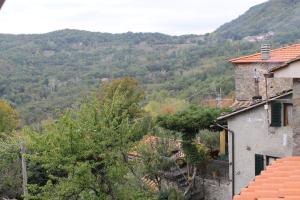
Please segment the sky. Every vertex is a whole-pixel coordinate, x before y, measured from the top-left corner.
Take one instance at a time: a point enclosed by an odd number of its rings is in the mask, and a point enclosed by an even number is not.
[[[67,28],[100,32],[121,33],[130,31],[133,32],[159,32],[172,35],[195,34],[202,34],[214,31],[219,26],[236,18],[253,6],[260,3],[266,2],[268,0],[7,0],[0,12],[0,33],[12,33],[16,34],[25,33],[44,33]]]

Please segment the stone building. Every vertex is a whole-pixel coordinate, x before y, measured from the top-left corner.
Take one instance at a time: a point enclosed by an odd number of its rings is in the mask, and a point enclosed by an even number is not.
[[[269,49],[269,46],[262,46],[261,53],[258,53],[229,60],[235,67],[235,93],[236,99],[242,101],[247,100],[251,100],[255,96],[262,96],[264,100],[266,97],[266,80],[264,76],[268,71],[277,66],[280,66],[300,56],[300,44],[297,44],[289,46],[272,50]],[[290,89],[292,86],[292,81],[291,77],[286,79],[268,79],[267,88],[267,92],[269,96],[273,96],[277,93],[286,90]]]
[[[229,60],[235,67],[235,91],[236,97],[235,104],[232,106],[234,110],[218,118],[218,125],[228,132],[229,169],[229,175],[231,187],[230,192],[231,196],[239,194],[242,189],[273,161],[279,158],[295,155],[300,155],[300,63],[300,44],[297,44],[272,50],[267,46],[263,46],[262,52]]]

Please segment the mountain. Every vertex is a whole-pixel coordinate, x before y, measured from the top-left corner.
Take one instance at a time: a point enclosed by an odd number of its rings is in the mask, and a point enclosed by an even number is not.
[[[274,34],[272,39],[279,43],[284,44],[288,42],[292,42],[296,39],[298,40],[300,37],[300,32],[298,28],[300,23],[300,0],[269,0],[268,2],[257,5],[249,9],[247,12],[236,19],[230,22],[225,24],[215,31],[215,34],[226,39],[240,40],[248,36],[264,35],[270,33]]]
[[[197,103],[206,98],[215,98],[217,91],[222,90],[223,96],[232,94],[234,88],[233,73],[233,66],[226,61],[230,58],[254,52],[259,50],[261,35],[267,35],[273,47],[288,43],[292,43],[300,39],[300,33],[296,28],[300,23],[297,19],[300,18],[300,5],[298,1],[286,0],[272,0],[261,5],[255,6],[237,19],[222,26],[213,33],[204,35],[193,35],[173,36],[157,33],[130,33],[116,34],[71,30],[64,30],[43,34],[21,35],[0,34],[0,97],[7,100],[17,107],[23,120],[23,124],[31,124],[53,116],[59,111],[71,106],[97,88],[102,80],[130,76],[137,78],[148,93],[146,101],[170,96],[185,99]],[[254,41],[248,37],[255,37]]]

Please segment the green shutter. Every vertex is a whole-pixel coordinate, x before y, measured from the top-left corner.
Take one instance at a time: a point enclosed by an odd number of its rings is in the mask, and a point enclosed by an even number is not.
[[[271,105],[271,125],[269,126],[276,127],[280,127],[281,125],[281,120],[282,116],[281,118],[282,110],[282,104],[279,102],[273,102]]]
[[[256,176],[260,175],[261,171],[265,170],[264,169],[264,156],[259,154],[255,154],[255,176]]]

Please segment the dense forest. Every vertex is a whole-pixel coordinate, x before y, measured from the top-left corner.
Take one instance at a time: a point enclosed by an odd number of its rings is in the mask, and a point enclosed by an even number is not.
[[[245,39],[249,36],[259,36],[270,33],[266,39],[275,47],[297,42],[300,37],[295,28],[299,23],[300,14],[299,13],[300,5],[298,1],[270,0],[272,1],[255,6],[237,19],[222,26],[214,32],[206,35],[194,35],[172,36],[156,33],[125,33],[121,34],[99,33],[75,30],[64,30],[38,35],[0,35],[0,96],[10,102],[20,112],[23,124],[31,124],[49,118],[54,117],[63,110],[85,97],[105,80],[128,76],[138,79],[148,94],[145,101],[154,100],[158,101],[167,97],[174,97],[195,103],[200,103],[202,99],[216,98],[217,92],[222,91],[222,96],[233,95],[234,84],[233,77],[233,66],[226,61],[230,58],[259,51],[262,40],[252,41]]]

